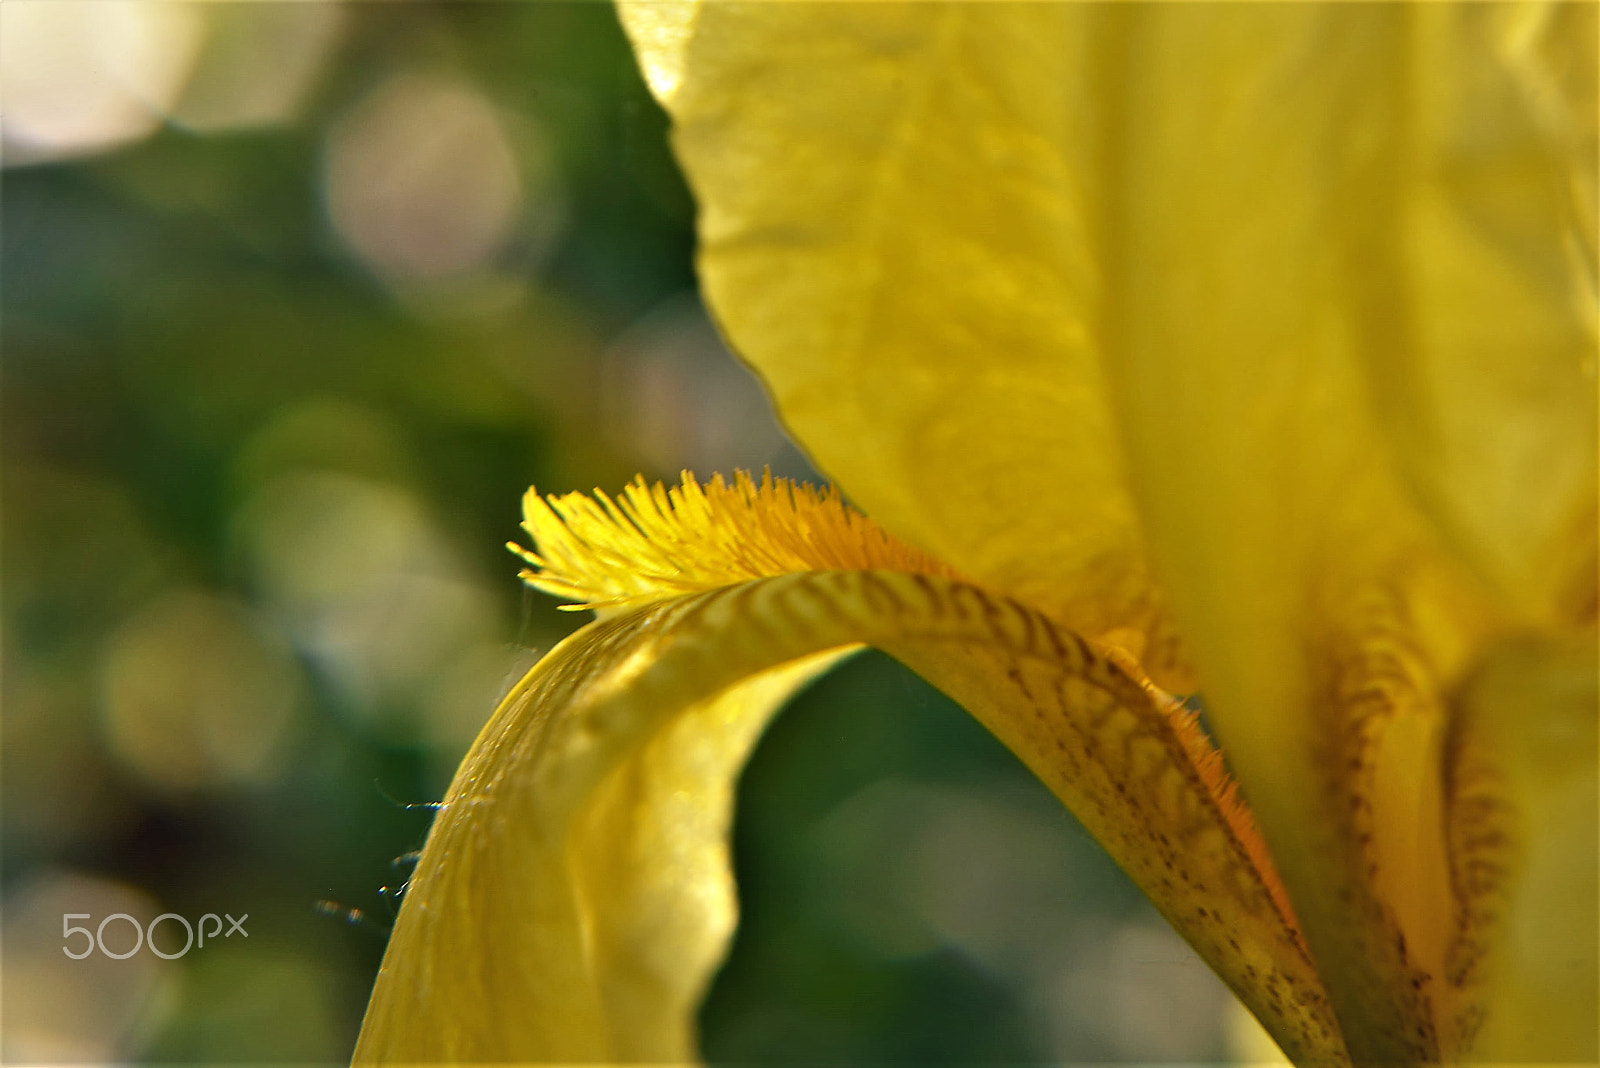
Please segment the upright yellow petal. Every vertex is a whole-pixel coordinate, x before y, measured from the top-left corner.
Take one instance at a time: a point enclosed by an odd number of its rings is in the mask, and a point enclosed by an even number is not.
[[[1129,11],[1122,33],[1127,84],[1117,201],[1109,211],[1108,355],[1143,513],[1196,651],[1221,738],[1263,820],[1357,1059],[1404,1060],[1460,1056],[1445,1025],[1458,999],[1445,959],[1457,912],[1440,821],[1448,695],[1494,633],[1509,626],[1569,626],[1593,606],[1596,471],[1592,276],[1574,207],[1577,157],[1540,125],[1518,64],[1532,62],[1500,35],[1521,12],[1489,5],[1310,5],[1168,6]],[[1594,33],[1546,42],[1584,67]]]
[[[1410,13],[1404,54],[1405,136],[1391,181],[1401,178],[1385,222],[1395,233],[1379,236],[1396,272],[1391,279],[1366,274],[1359,299],[1380,310],[1385,302],[1409,322],[1368,331],[1360,351],[1392,452],[1414,494],[1438,529],[1516,615],[1538,625],[1594,618],[1597,581],[1595,334],[1600,325],[1596,261],[1596,170],[1599,165],[1600,5],[1589,3],[1423,5]]]
[[[1572,633],[1596,618],[1596,4],[705,5],[673,40],[636,35],[644,64],[672,56],[675,143],[700,202],[705,291],[733,342],[768,378],[785,419],[822,465],[890,526],[999,590],[1025,597],[1078,628],[1133,627],[1153,643],[1152,672],[1182,675],[1146,555],[1153,557],[1195,659],[1224,744],[1262,818],[1356,1059],[1404,1062],[1471,1053],[1448,1022],[1470,994],[1449,979],[1451,932],[1466,907],[1452,884],[1442,776],[1455,692],[1482,653],[1510,629]]]
[[[1130,627],[1145,634],[1144,666],[1164,684],[1179,689],[1188,681],[1148,572],[1093,337],[1103,281],[1094,238],[1101,115],[1077,102],[1103,70],[1090,30],[1100,19],[1098,4],[672,4],[672,30],[664,32],[655,2],[620,6],[646,72],[671,70],[664,97],[674,117],[674,141],[700,206],[700,270],[708,301],[736,348],[767,379],[782,417],[817,463],[888,529],[943,558],[991,588],[1019,597],[1086,634]]]

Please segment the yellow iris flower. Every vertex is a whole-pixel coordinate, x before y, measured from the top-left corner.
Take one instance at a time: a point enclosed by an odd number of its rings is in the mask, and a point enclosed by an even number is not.
[[[961,701],[1061,797],[1297,1061],[1597,1060],[1597,863],[1596,4],[636,4],[622,13],[699,202],[703,290],[732,343],[763,374],[791,431],[875,521],[826,494],[767,481],[630,487],[622,497],[526,498],[528,582],[598,611],[508,695],[465,760],[432,829],[373,993],[356,1060],[684,1061],[696,1056],[692,1014],[735,922],[726,846],[732,783],[757,734],[786,695],[860,643],[882,647]],[[1203,689],[1237,792],[1211,745],[1166,693]]]

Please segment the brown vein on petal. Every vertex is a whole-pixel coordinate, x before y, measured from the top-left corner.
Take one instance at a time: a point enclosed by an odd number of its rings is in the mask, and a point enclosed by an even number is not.
[[[903,636],[882,643],[885,649],[951,694],[1001,738],[1054,790],[1183,934],[1263,1019],[1292,1054],[1325,1059],[1342,1057],[1342,1041],[1285,894],[1251,818],[1223,771],[1220,757],[1189,712],[1149,683],[1124,654],[1109,653],[1009,599],[960,582],[919,585],[924,592],[943,586],[948,613],[982,631],[992,667],[964,677],[956,649]],[[996,679],[1005,679],[1020,701],[998,692]],[[883,576],[875,581],[917,583],[899,576]]]
[[[1379,755],[1388,731],[1404,716],[1443,722],[1443,714],[1426,659],[1411,639],[1416,630],[1396,592],[1384,589],[1368,589],[1353,594],[1347,591],[1338,609],[1323,616],[1345,621],[1345,627],[1314,642],[1307,659],[1324,673],[1313,692],[1313,721],[1322,727],[1316,764],[1324,774],[1320,787],[1331,825],[1329,847],[1341,856],[1320,867],[1335,883],[1327,890],[1337,901],[1340,929],[1321,932],[1318,953],[1326,975],[1335,970],[1347,976],[1344,994],[1361,1006],[1362,1026],[1377,1027],[1416,1061],[1437,1061],[1440,1047],[1435,1014],[1435,975],[1409,942],[1396,907],[1395,895],[1413,891],[1382,866],[1376,841],[1382,820],[1418,819],[1414,811],[1375,812]],[[1415,769],[1420,776],[1434,775],[1435,764],[1418,761]]]
[[[1492,755],[1463,716],[1455,717],[1446,753],[1446,832],[1450,852],[1452,889],[1457,909],[1444,978],[1457,992],[1455,1011],[1446,1022],[1445,1048],[1460,1051],[1469,1050],[1486,1014],[1478,991],[1484,981],[1483,964],[1493,933],[1502,922],[1510,873],[1516,861],[1515,812],[1509,803],[1507,786]]]

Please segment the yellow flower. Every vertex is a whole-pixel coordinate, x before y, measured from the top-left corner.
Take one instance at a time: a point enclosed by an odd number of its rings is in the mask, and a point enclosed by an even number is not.
[[[1297,1061],[1597,1060],[1597,767],[1596,4],[637,4],[623,13],[700,205],[701,271],[707,299],[735,347],[763,373],[792,432],[876,522],[819,493],[746,480],[526,501],[532,584],[598,609],[598,618],[552,651],[504,701],[465,760],[429,838],[373,994],[356,1060],[684,1060],[694,1057],[693,1010],[734,923],[725,843],[732,781],[761,726],[790,692],[859,643],[883,647],[966,705],[1059,795]],[[1205,739],[1164,691],[1203,690],[1242,800]]]

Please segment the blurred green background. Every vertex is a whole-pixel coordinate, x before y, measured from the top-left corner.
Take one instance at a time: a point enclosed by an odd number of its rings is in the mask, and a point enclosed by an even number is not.
[[[457,760],[510,682],[578,620],[518,586],[510,554],[523,490],[617,489],[638,470],[655,477],[745,467],[815,478],[778,428],[754,380],[719,344],[694,291],[691,203],[610,8],[600,3],[199,4],[9,0],[0,11],[0,90],[4,90],[3,343],[3,1058],[31,1062],[335,1062],[347,1058],[410,863]],[[736,847],[745,921],[701,1018],[708,1057],[723,1062],[1214,1060],[1224,1053],[1228,996],[1055,802],[964,714],[891,662],[869,653],[819,683],[777,721],[743,780]],[[65,957],[61,916],[248,914],[247,931],[177,956]],[[133,945],[132,926],[119,919],[103,935],[116,952]],[[183,932],[165,920],[157,947],[175,954]]]

